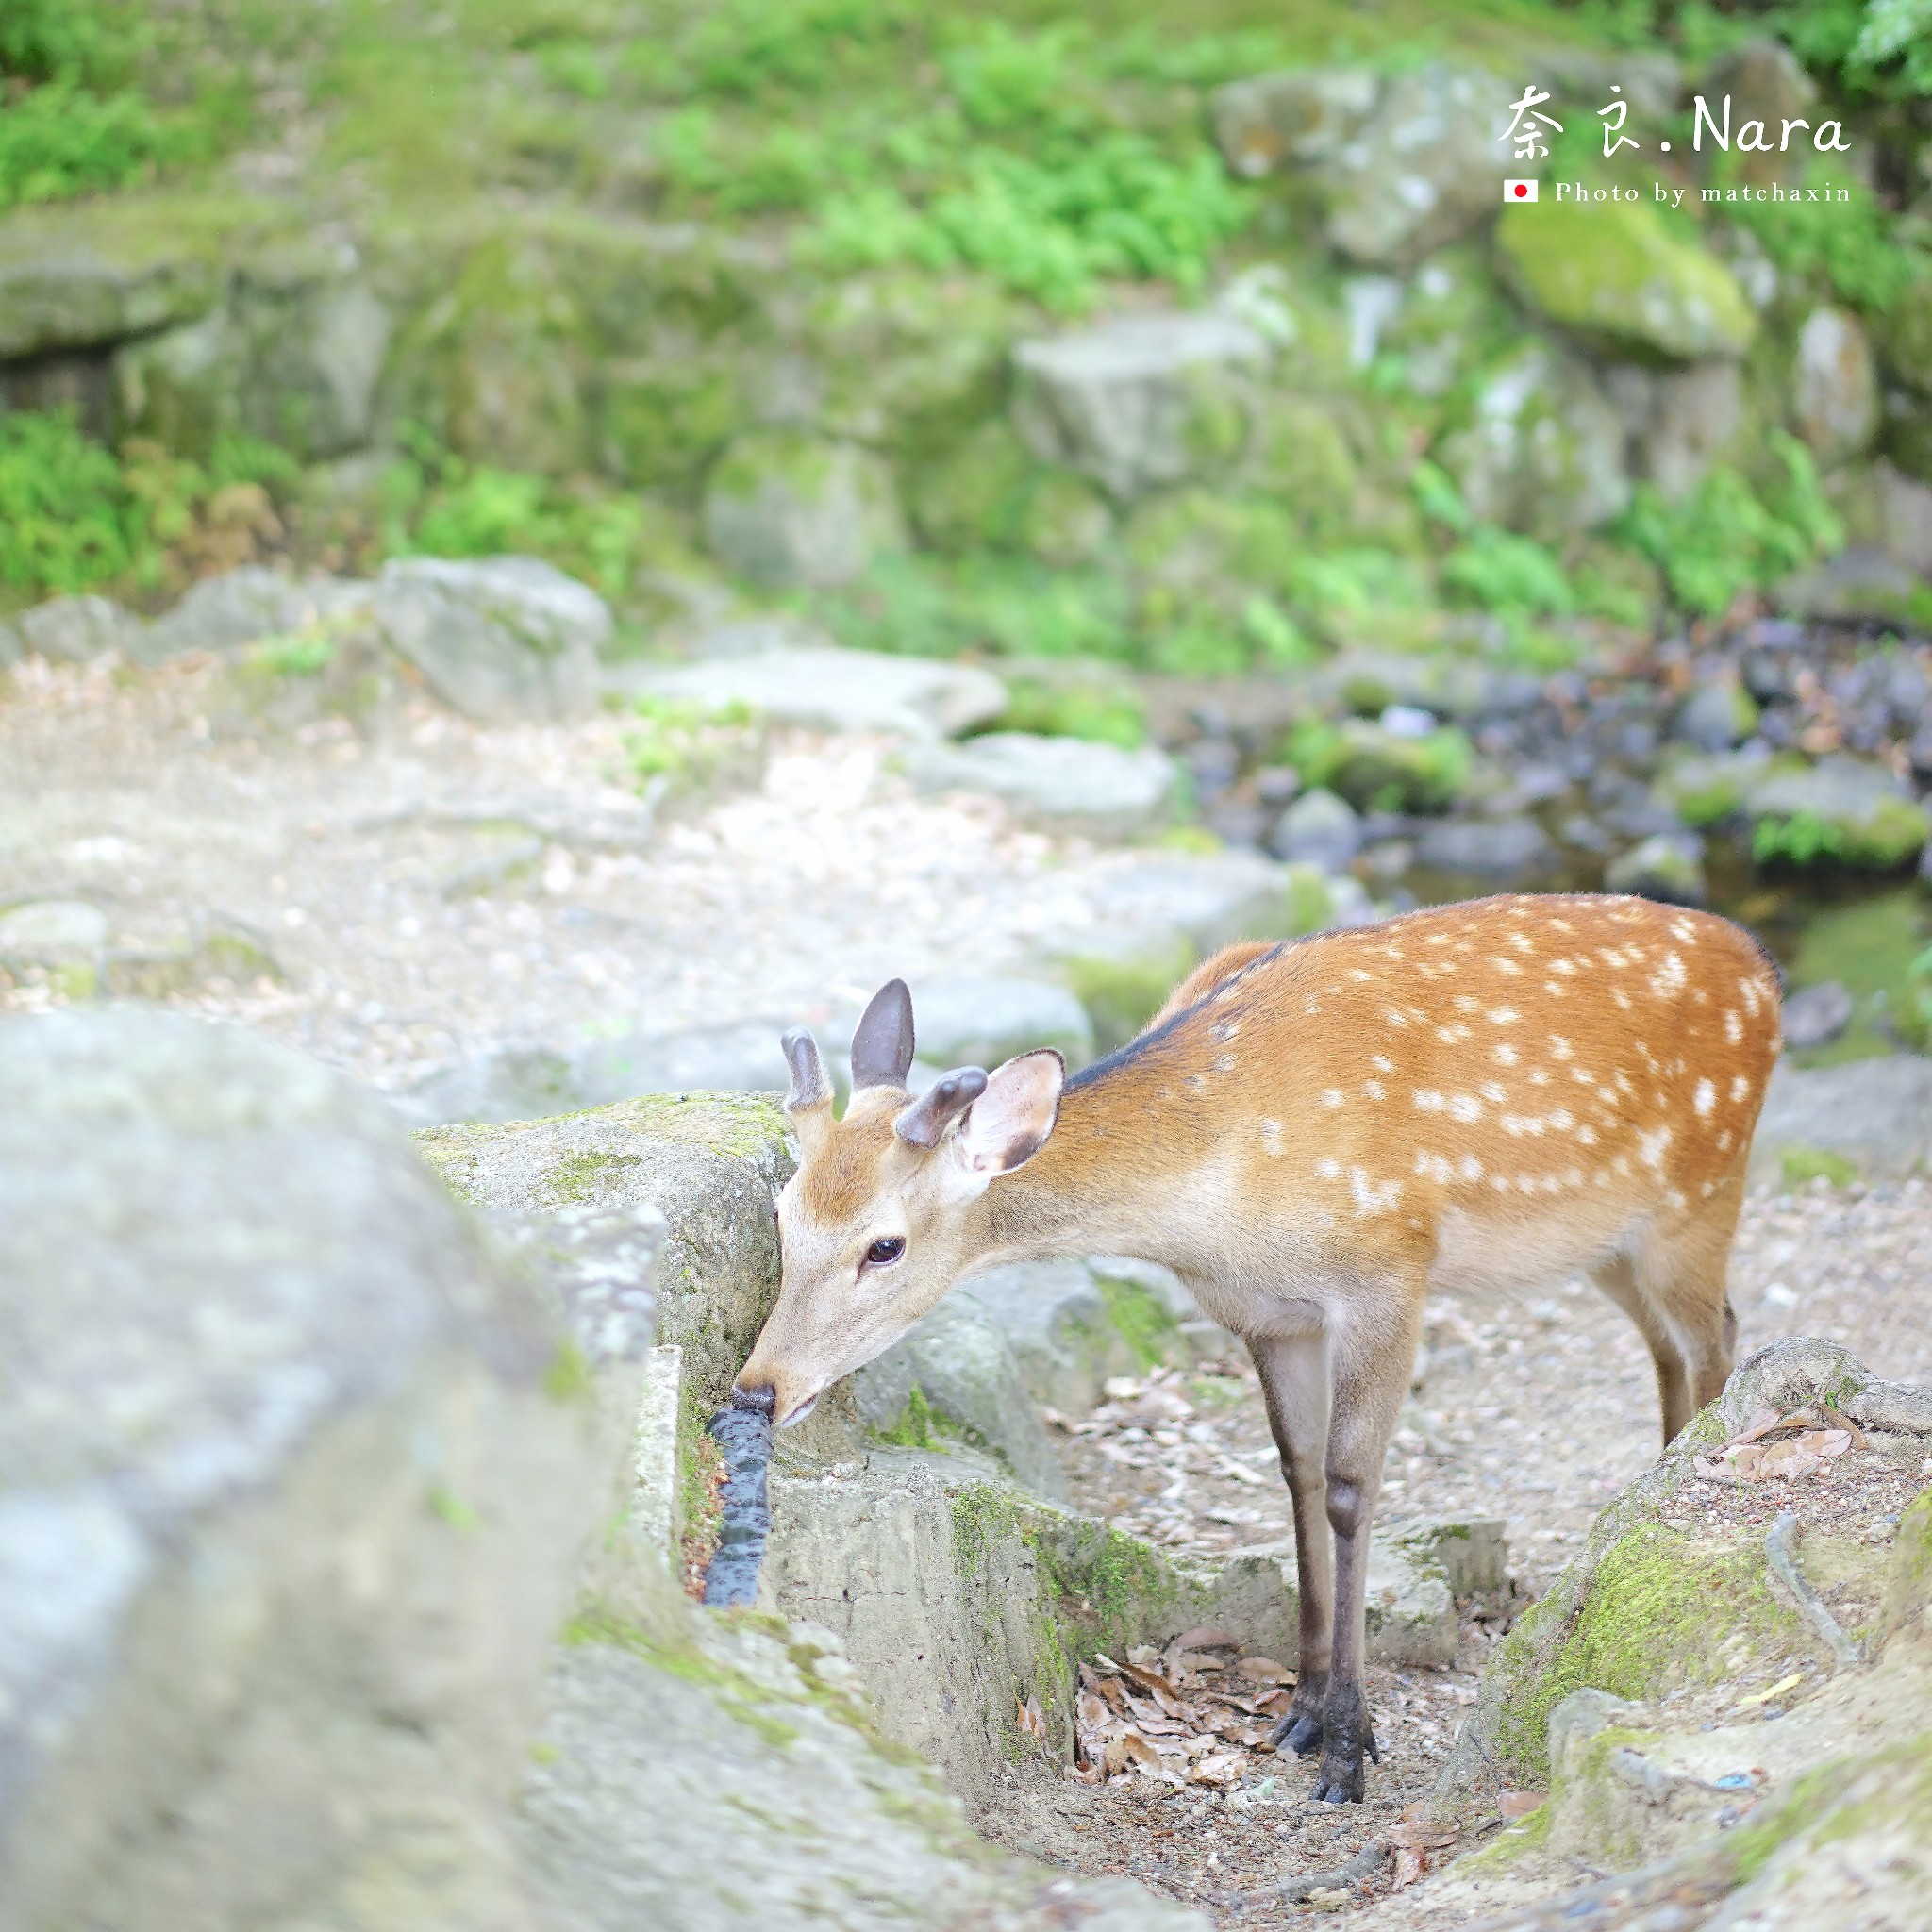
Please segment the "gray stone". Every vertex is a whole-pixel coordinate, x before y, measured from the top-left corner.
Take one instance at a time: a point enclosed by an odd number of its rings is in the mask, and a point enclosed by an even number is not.
[[[1524,881],[1553,869],[1559,858],[1557,847],[1537,821],[1524,814],[1486,820],[1451,820],[1430,824],[1416,841],[1416,863],[1430,870],[1502,883]]]
[[[418,1134],[418,1146],[455,1193],[477,1206],[520,1214],[545,1214],[578,1207],[605,1211],[654,1207],[668,1223],[658,1276],[658,1341],[683,1348],[686,1380],[696,1401],[720,1407],[774,1299],[779,1271],[774,1201],[794,1165],[783,1115],[769,1100],[739,1096],[658,1094],[557,1119],[500,1126],[458,1124]]]
[[[261,566],[247,566],[196,582],[172,609],[149,625],[135,649],[150,664],[188,650],[225,651],[255,643],[268,637],[300,629],[368,601],[372,587],[325,576],[296,580]]]
[[[1797,618],[1841,621],[1862,619],[1909,623],[1924,590],[1912,571],[1879,550],[1855,545],[1816,567],[1794,574],[1774,587],[1774,597],[1779,608]]]
[[[1666,498],[1675,502],[1690,492],[1716,461],[1737,457],[1745,417],[1741,375],[1736,361],[1722,358],[1696,362],[1683,369],[1653,368],[1624,362],[1604,372],[1604,386],[1625,424],[1634,473],[1657,484]]]
[[[1756,727],[1758,714],[1756,703],[1739,683],[1715,679],[1699,686],[1683,701],[1673,721],[1673,735],[1707,752],[1728,751],[1750,736]]]
[[[1251,384],[1271,360],[1267,341],[1255,328],[1228,314],[1203,312],[1126,317],[1081,333],[1019,343],[1014,350],[1016,425],[1038,456],[1089,475],[1119,502],[1129,503],[1152,489],[1174,484],[1232,460],[1246,444],[1252,408]]]
[[[920,981],[912,990],[918,1053],[924,1061],[943,1068],[973,1064],[991,1069],[1017,1054],[1045,1045],[1058,1049],[1072,1069],[1084,1066],[1093,1054],[1092,1024],[1078,998],[1064,987],[1048,981],[1014,977],[959,976]]]
[[[1340,872],[1352,861],[1362,846],[1363,834],[1360,817],[1347,802],[1324,788],[1314,788],[1291,804],[1280,817],[1269,838],[1269,848],[1284,860],[1312,863],[1328,872]]]
[[[1779,138],[1787,118],[1813,119],[1819,90],[1790,45],[1769,34],[1754,35],[1722,53],[1712,62],[1698,92],[1706,97],[1722,128],[1728,118],[1735,144],[1751,120],[1761,121],[1772,151],[1755,151],[1733,145],[1739,180],[1758,186],[1790,181],[1797,171],[1791,154],[1778,152]],[[1799,130],[1796,142],[1806,142],[1807,130]]]
[[[1541,679],[1453,652],[1405,653],[1352,648],[1339,652],[1319,673],[1319,687],[1358,714],[1377,713],[1393,705],[1410,706],[1468,725],[1517,717],[1535,708],[1543,699]]]
[[[1879,393],[1873,354],[1863,325],[1854,313],[1824,306],[1808,315],[1799,333],[1791,408],[1792,426],[1827,465],[1859,454],[1870,446],[1879,423]]]
[[[14,620],[20,638],[26,647],[48,660],[79,663],[114,650],[139,658],[146,627],[142,618],[108,599],[89,594],[55,599],[24,611]]]
[[[106,946],[111,928],[107,915],[95,907],[83,901],[42,900],[19,903],[0,915],[0,960],[30,965],[57,966],[93,958]]]
[[[1903,473],[1883,459],[1873,467],[1879,487],[1884,545],[1888,558],[1924,577],[1932,579],[1932,488]]]
[[[16,626],[0,621],[0,671],[9,670],[24,660],[27,653]]]
[[[1305,868],[1279,865],[1257,854],[1230,851],[1210,857],[1149,858],[1106,877],[1095,890],[1094,910],[1106,924],[1126,929],[1178,929],[1204,958],[1239,940],[1289,937],[1314,928],[1304,921],[1311,883]],[[1320,896],[1328,899],[1325,881]]]
[[[575,717],[594,708],[598,691],[598,652],[612,635],[610,609],[594,591],[538,558],[499,557],[471,561],[412,557],[387,563],[372,597],[376,621],[390,647],[414,664],[439,697],[469,717],[494,724]]]
[[[1066,1257],[1013,1264],[974,1273],[958,1291],[987,1311],[1008,1341],[1031,1401],[1071,1419],[1097,1405],[1108,1377],[1143,1374],[1158,1362],[1179,1367],[1238,1352],[1240,1343],[1201,1315],[1180,1283],[1166,1268],[1124,1257]]]
[[[532,1932],[511,1848],[509,1803],[534,1721],[541,1651],[562,1614],[577,1543],[598,1514],[597,1452],[581,1407],[544,1391],[556,1337],[411,1151],[379,1101],[339,1074],[260,1039],[173,1015],[122,1008],[0,1021],[0,1588],[8,1698],[0,1722],[0,1880],[9,1925],[240,1932],[302,1915],[362,1932],[427,1924]]]
[[[860,1419],[874,1430],[891,1432],[906,1427],[912,1391],[917,1389],[939,1425],[995,1457],[1018,1484],[1037,1495],[1065,1500],[1065,1477],[1001,1322],[965,1287],[953,1291],[887,1351],[854,1374],[853,1392]]]
[[[1638,120],[1660,120],[1678,110],[1685,81],[1679,61],[1663,50],[1622,48],[1613,53],[1572,46],[1541,48],[1538,71],[1554,82],[1606,101],[1612,98],[1611,89],[1620,90]]]
[[[669,1605],[645,1627],[615,1623],[557,1654],[541,1751],[526,1782],[525,1843],[541,1923],[553,1932],[638,1932],[641,1926],[688,1927],[693,1932],[883,1932],[935,1921],[1031,1932],[1208,1932],[1207,1920],[1122,1879],[1086,1879],[1055,1873],[981,1843],[931,1772],[878,1741],[872,1711],[837,1637],[821,1624],[797,1623],[781,1635]],[[837,1531],[887,1541],[883,1566],[899,1581],[891,1538],[901,1521],[883,1506],[871,1517],[839,1522]]]
[[[791,432],[773,431],[740,440],[719,461],[708,484],[703,508],[704,533],[711,549],[730,570],[753,583],[773,590],[839,585],[860,575],[878,552],[897,547],[902,540],[889,475],[877,458],[853,444],[821,442]]]
[[[1767,823],[1788,826],[1785,856],[1800,862],[1813,860],[1882,869],[1899,866],[1920,854],[1931,827],[1924,808],[1912,799],[1888,765],[1833,755],[1807,768],[1771,766],[1750,785],[1746,804],[1762,831]],[[1792,849],[1800,838],[1814,850]]]
[[[1854,1016],[1856,1003],[1842,982],[1831,980],[1787,994],[1781,1009],[1782,1033],[1786,1047],[1801,1051],[1827,1044],[1842,1034]]]
[[[1924,1169],[1932,1154],[1932,1060],[1909,1055],[1894,1055],[1804,1071],[1781,1060],[1774,1071],[1752,1148],[1750,1173],[1754,1180],[1777,1180],[1786,1151],[1819,1152],[1840,1157],[1869,1177],[1896,1176]]]
[[[1357,135],[1338,149],[1319,174],[1329,198],[1327,239],[1346,258],[1372,267],[1407,267],[1427,253],[1468,233],[1495,208],[1503,163],[1493,138],[1498,108],[1508,98],[1501,82],[1489,72],[1432,62],[1392,78]]]
[[[1475,517],[1551,541],[1608,522],[1626,508],[1630,496],[1624,420],[1584,362],[1541,344],[1532,344],[1489,378],[1475,398],[1472,422],[1444,440],[1441,456]]]
[[[1158,827],[1172,815],[1176,767],[1167,755],[1151,747],[1132,752],[1101,742],[1017,732],[994,732],[956,746],[917,745],[908,752],[904,768],[917,790],[924,791],[970,791],[990,792],[1023,818],[1097,838],[1125,838]]]
[[[224,283],[223,239],[217,223],[198,221],[194,208],[163,211],[161,220],[136,195],[98,203],[13,209],[0,224],[0,358],[25,358],[64,349],[89,349],[162,328],[209,310],[220,298]]]
[[[1008,692],[996,676],[975,667],[929,659],[838,649],[805,647],[775,649],[653,670],[636,682],[639,690],[716,709],[741,704],[776,722],[829,730],[897,732],[918,740],[949,736],[996,717],[1008,708]]]
[[[1604,883],[1607,891],[1634,893],[1674,904],[1701,907],[1707,899],[1707,887],[1703,861],[1706,841],[1694,832],[1672,831],[1653,834],[1612,860],[1606,868]]]
[[[1289,163],[1330,161],[1357,135],[1375,108],[1381,89],[1380,77],[1365,67],[1295,68],[1233,81],[1216,90],[1209,102],[1214,135],[1229,172],[1244,178],[1258,178]]]

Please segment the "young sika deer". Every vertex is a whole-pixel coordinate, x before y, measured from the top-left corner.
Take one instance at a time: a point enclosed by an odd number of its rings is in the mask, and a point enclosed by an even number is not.
[[[1388,1440],[1411,1375],[1427,1293],[1537,1287],[1582,1271],[1637,1324],[1655,1358],[1666,1441],[1722,1390],[1736,1335],[1724,1284],[1749,1144],[1780,1040],[1775,970],[1747,933],[1720,918],[1619,896],[1508,896],[1415,912],[1366,929],[1229,948],[1196,970],[1136,1041],[1069,1079],[1052,1050],[950,1073],[917,1101],[903,1087],[915,1047],[909,996],[897,980],[875,995],[852,1041],[852,1103],[838,1122],[815,1041],[802,1029],[785,1037],[802,1164],[779,1199],[783,1289],[737,1385],[770,1395],[777,1423],[799,1420],[827,1386],[879,1354],[974,1267],[1061,1253],[1121,1252],[1169,1265],[1208,1315],[1244,1338],[1258,1371],[1292,1501],[1300,1590],[1300,1683],[1275,1739],[1304,1755],[1322,1746],[1317,1799],[1358,1802],[1374,1740],[1361,1688],[1367,1540]]]

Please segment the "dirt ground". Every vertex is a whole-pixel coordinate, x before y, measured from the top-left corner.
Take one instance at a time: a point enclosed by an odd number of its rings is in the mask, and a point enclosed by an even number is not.
[[[887,770],[883,743],[791,734],[774,741],[764,785],[654,829],[627,773],[622,723],[483,731],[424,704],[373,745],[328,723],[290,736],[237,725],[219,667],[191,658],[148,675],[31,664],[0,686],[0,899],[84,898],[108,915],[117,946],[161,947],[212,914],[259,932],[280,975],[205,984],[176,1003],[249,1024],[389,1089],[498,1042],[633,1025],[662,1029],[766,1016],[821,1018],[893,974],[1017,970],[1038,932],[1090,921],[1088,888],[1126,857],[1016,829],[996,807],[916,799]],[[1656,1457],[1658,1424],[1649,1359],[1627,1321],[1575,1282],[1508,1306],[1436,1305],[1417,1388],[1391,1450],[1380,1513],[1390,1523],[1470,1512],[1505,1518],[1516,1579],[1534,1596],[1578,1546],[1602,1502]],[[1282,1881],[1334,1873],[1425,1795],[1469,1707],[1499,1625],[1469,1616],[1453,1669],[1370,1671],[1381,1758],[1361,1808],[1309,1806],[1313,1761],[1255,1765],[1237,1786],[1081,1783],[1020,1772],[987,1823],[993,1836],[1068,1867],[1129,1874],[1229,1925],[1267,1925],[1309,1908],[1283,1897]],[[1742,1351],[1798,1333],[1839,1340],[1885,1377],[1932,1383],[1932,1191],[1919,1183],[1752,1197],[1731,1269]],[[1251,1369],[1237,1358],[1212,1372],[1126,1386],[1091,1417],[1068,1419],[1067,1459],[1082,1505],[1177,1550],[1220,1551],[1281,1536],[1287,1503]],[[0,993],[0,1008],[44,1008],[58,993],[33,976]],[[1399,1902],[1405,1924],[1428,1924],[1426,1883]]]

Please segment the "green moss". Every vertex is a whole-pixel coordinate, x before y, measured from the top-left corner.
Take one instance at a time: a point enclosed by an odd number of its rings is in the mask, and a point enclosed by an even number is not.
[[[588,1151],[570,1154],[559,1158],[547,1175],[546,1188],[553,1206],[581,1205],[598,1198],[609,1185],[614,1173],[639,1166],[638,1157]]]
[[[1902,1514],[1894,1540],[1886,1589],[1877,1624],[1878,1634],[1887,1635],[1900,1627],[1932,1603],[1932,1489],[1925,1490]]]
[[[1834,1186],[1846,1186],[1858,1178],[1858,1170],[1855,1163],[1840,1155],[1804,1143],[1794,1143],[1779,1149],[1781,1172],[1785,1186],[1794,1188],[1818,1178],[1827,1179]]]
[[[1139,1367],[1144,1372],[1174,1360],[1179,1341],[1179,1324],[1171,1311],[1156,1293],[1138,1282],[1096,1276],[1096,1286],[1110,1318]]]
[[[915,1383],[899,1416],[889,1425],[874,1431],[878,1441],[908,1449],[937,1447],[939,1437],[958,1435],[932,1407],[921,1387]]]
[[[1724,1646],[1774,1651],[1804,1641],[1800,1621],[1768,1588],[1760,1547],[1698,1541],[1652,1523],[1629,1531],[1605,1553],[1568,1627],[1560,1596],[1545,1597],[1519,1619],[1494,1666],[1511,1687],[1496,1724],[1497,1754],[1537,1782],[1548,1777],[1547,1725],[1553,1708],[1576,1689],[1592,1688],[1641,1702],[1680,1684],[1714,1681],[1735,1669]]]
[[[778,1714],[787,1701],[781,1693],[691,1647],[670,1643],[603,1607],[588,1606],[566,1624],[560,1639],[567,1645],[604,1644],[632,1652],[664,1673],[709,1690],[719,1707],[775,1748],[785,1748],[801,1737],[800,1728]]]
[[[1716,257],[1668,228],[1647,201],[1621,201],[1581,210],[1551,200],[1506,208],[1499,219],[1495,245],[1505,273],[1529,303],[1552,321],[1605,342],[1655,357],[1682,358],[1741,354],[1756,335],[1757,318],[1729,270]]]
[[[1418,738],[1401,737],[1363,719],[1351,718],[1338,724],[1312,717],[1291,731],[1285,753],[1310,786],[1326,787],[1364,810],[1434,811],[1452,804],[1467,787],[1474,770],[1474,749],[1461,729],[1445,725]]]
[[[1186,939],[1177,935],[1171,941],[1153,941],[1142,949],[1124,953],[1074,956],[1058,961],[1061,977],[1085,1005],[1093,1023],[1096,1049],[1104,1055],[1132,1039],[1165,1002],[1172,990],[1197,964],[1197,955]]]
[[[588,1403],[593,1391],[594,1378],[588,1361],[574,1341],[566,1339],[558,1342],[544,1372],[542,1386],[547,1396],[560,1405]]]

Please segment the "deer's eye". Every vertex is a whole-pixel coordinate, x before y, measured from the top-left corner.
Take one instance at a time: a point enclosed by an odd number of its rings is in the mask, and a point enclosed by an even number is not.
[[[905,1254],[906,1241],[899,1237],[890,1237],[877,1240],[871,1243],[866,1252],[864,1263],[868,1266],[886,1266],[897,1261]]]

